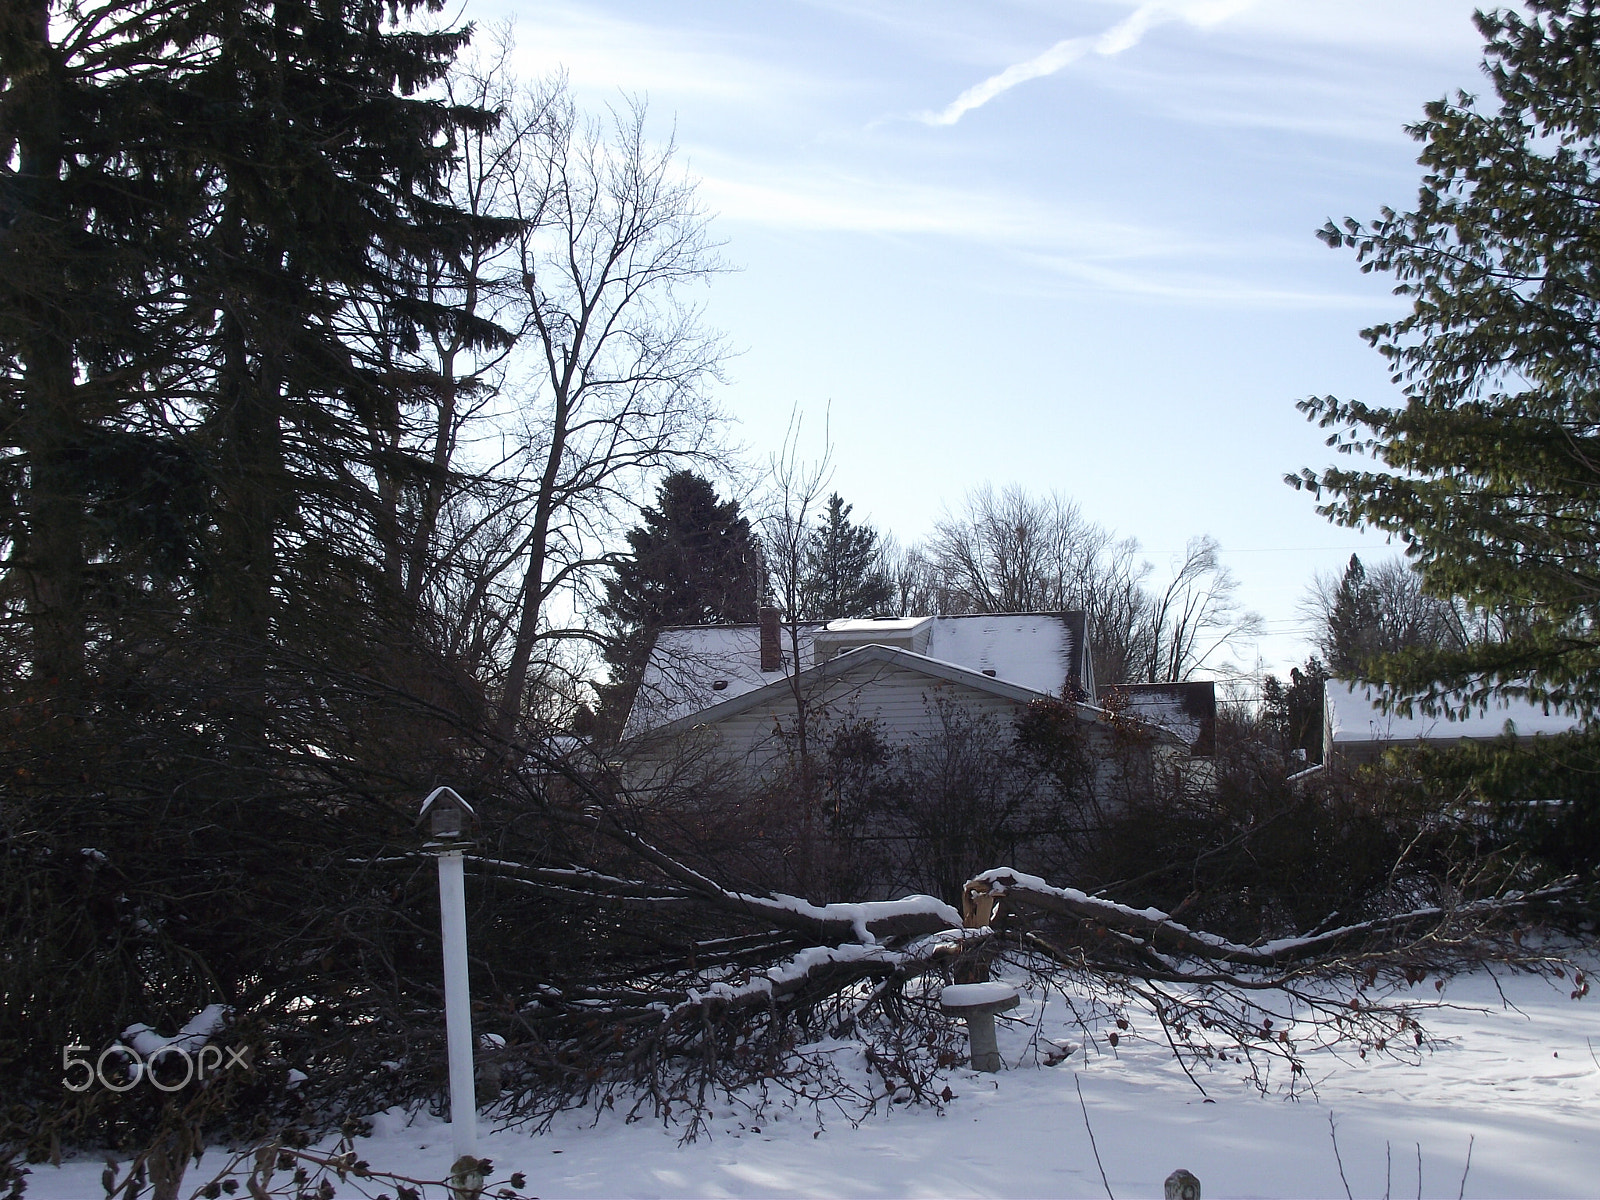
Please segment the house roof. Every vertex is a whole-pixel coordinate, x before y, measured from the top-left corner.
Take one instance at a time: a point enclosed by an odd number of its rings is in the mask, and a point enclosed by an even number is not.
[[[924,624],[937,619],[930,617],[914,617],[892,618],[863,618],[841,619],[828,622],[824,627],[828,632],[847,633],[876,632],[907,633],[919,630]]]
[[[830,645],[843,641],[866,647],[875,633],[900,641],[912,633],[927,633],[926,651],[908,656],[1026,690],[1030,697],[1060,694],[1070,679],[1092,694],[1082,612],[1063,613],[999,614],[807,623],[798,629],[800,670],[816,666],[816,634],[825,632]],[[785,667],[776,672],[761,672],[759,625],[672,627],[659,632],[623,732],[628,739],[783,681],[794,666],[790,629],[780,631]]]
[[[622,734],[627,739],[690,714],[761,688],[785,677],[785,671],[761,672],[759,625],[740,625],[673,627],[660,630],[648,659]],[[812,637],[820,625],[809,624],[799,627],[800,657],[802,664],[812,661]],[[780,632],[785,669],[792,663],[791,635],[787,627]]]
[[[1523,737],[1564,733],[1583,727],[1583,717],[1547,710],[1543,705],[1516,697],[1495,697],[1484,711],[1475,708],[1462,717],[1427,716],[1415,711],[1411,718],[1384,712],[1381,703],[1382,689],[1357,681],[1330,679],[1324,685],[1325,728],[1332,747],[1366,745],[1384,742],[1452,741],[1463,739],[1493,739],[1505,733],[1509,724],[1512,734]],[[1453,708],[1464,703],[1459,695],[1445,698]]]
[[[1184,741],[1195,756],[1210,756],[1214,754],[1217,705],[1214,680],[1153,684],[1115,684],[1100,688],[1100,698],[1116,695],[1125,703],[1127,714],[1149,724],[1157,725]]]
[[[890,646],[871,644],[800,671],[797,681],[782,673],[770,673],[771,682],[701,708],[692,709],[675,719],[629,732],[630,737],[648,733],[655,736],[672,736],[703,724],[711,724],[790,695],[794,685],[809,689],[824,681],[875,663],[898,667],[1025,704],[1048,697],[1053,694],[1026,687],[969,668]],[[1107,718],[1102,710],[1087,704],[1077,704],[1080,717],[1101,722]]]
[[[981,671],[993,670],[996,677],[1047,694],[1060,694],[1070,679],[1092,696],[1094,684],[1089,671],[1083,612],[1032,614],[997,614],[934,618],[927,656]]]

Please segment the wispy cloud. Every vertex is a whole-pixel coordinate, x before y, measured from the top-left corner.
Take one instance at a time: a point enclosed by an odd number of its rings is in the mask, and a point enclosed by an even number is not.
[[[1192,306],[1370,309],[1375,297],[1358,290],[1333,291],[1293,284],[1284,264],[1299,257],[1321,257],[1321,248],[1250,241],[1222,242],[1123,219],[1110,219],[1071,205],[1031,201],[1019,195],[831,172],[820,168],[751,174],[738,164],[708,155],[718,168],[700,177],[700,192],[721,220],[792,232],[875,235],[913,239],[939,238],[984,246],[1034,270],[1030,283],[1008,275],[1007,291],[1037,287],[1040,295],[1079,295],[1090,291]]]
[[[831,169],[818,162],[761,169],[752,164],[689,147],[701,194],[721,219],[781,229],[911,236],[933,235],[986,244],[1016,246],[1119,259],[1192,253],[1205,246],[1122,218],[1109,218],[1057,202],[1036,202],[1018,194]]]
[[[1249,8],[1256,0],[1192,0],[1186,3],[1169,0],[1154,0],[1139,5],[1131,14],[1098,35],[1063,39],[1033,58],[1012,65],[965,90],[942,110],[920,114],[920,119],[931,125],[952,125],[973,110],[1022,83],[1056,73],[1091,53],[1107,57],[1119,55],[1137,45],[1152,28],[1177,20],[1198,28],[1210,27]]]
[[[1197,307],[1332,309],[1370,312],[1379,299],[1358,291],[1341,291],[1283,285],[1282,274],[1259,270],[1254,274],[1242,270],[1232,274],[1206,273],[1180,269],[1169,263],[1138,265],[1135,269],[1063,255],[1024,255],[1036,266],[1070,282],[1066,294],[1081,294],[1085,285],[1098,292]]]
[[[508,0],[479,0],[478,10],[491,18],[503,14],[513,19],[519,70],[532,77],[561,72],[581,91],[614,100],[617,91],[665,97],[669,106],[689,98],[753,107],[777,103],[784,97],[816,95],[824,85],[785,62],[775,60],[760,33],[741,28],[722,31],[634,19],[607,13],[603,6],[556,0],[531,6]]]

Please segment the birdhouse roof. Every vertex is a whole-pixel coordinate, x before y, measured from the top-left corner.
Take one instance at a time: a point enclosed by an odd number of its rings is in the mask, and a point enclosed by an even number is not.
[[[453,803],[469,816],[476,818],[475,808],[450,786],[441,786],[434,789],[423,802],[417,818],[420,823],[438,803]]]

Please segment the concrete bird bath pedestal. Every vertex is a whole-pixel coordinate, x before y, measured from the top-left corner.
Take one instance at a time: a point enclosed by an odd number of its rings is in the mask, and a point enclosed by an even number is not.
[[[969,1037],[971,1067],[977,1071],[998,1072],[1003,1064],[997,1045],[994,1026],[994,1014],[1017,1007],[1020,1002],[1016,989],[998,981],[949,985],[940,992],[941,1010],[948,1015],[961,1017],[966,1021]]]

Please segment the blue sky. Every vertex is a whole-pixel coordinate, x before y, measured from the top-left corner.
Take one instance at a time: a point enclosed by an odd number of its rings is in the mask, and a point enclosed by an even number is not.
[[[564,71],[586,107],[646,96],[657,135],[675,137],[737,269],[708,289],[707,314],[737,348],[720,399],[753,457],[764,460],[798,407],[817,447],[829,412],[838,491],[877,526],[910,543],[925,535],[942,509],[985,481],[1063,492],[1095,520],[1138,540],[1159,573],[1191,535],[1213,534],[1267,629],[1258,654],[1279,673],[1308,652],[1297,607],[1314,570],[1337,571],[1355,548],[1370,561],[1394,552],[1378,537],[1330,527],[1281,476],[1330,456],[1292,405],[1309,393],[1386,400],[1398,394],[1356,331],[1399,310],[1386,278],[1360,275],[1349,253],[1328,250],[1313,235],[1325,220],[1411,205],[1417,190],[1416,144],[1403,132],[1430,98],[1485,88],[1471,3],[1454,0],[966,0],[706,0],[702,2],[469,0],[465,16],[482,23],[512,16],[524,72]]]

